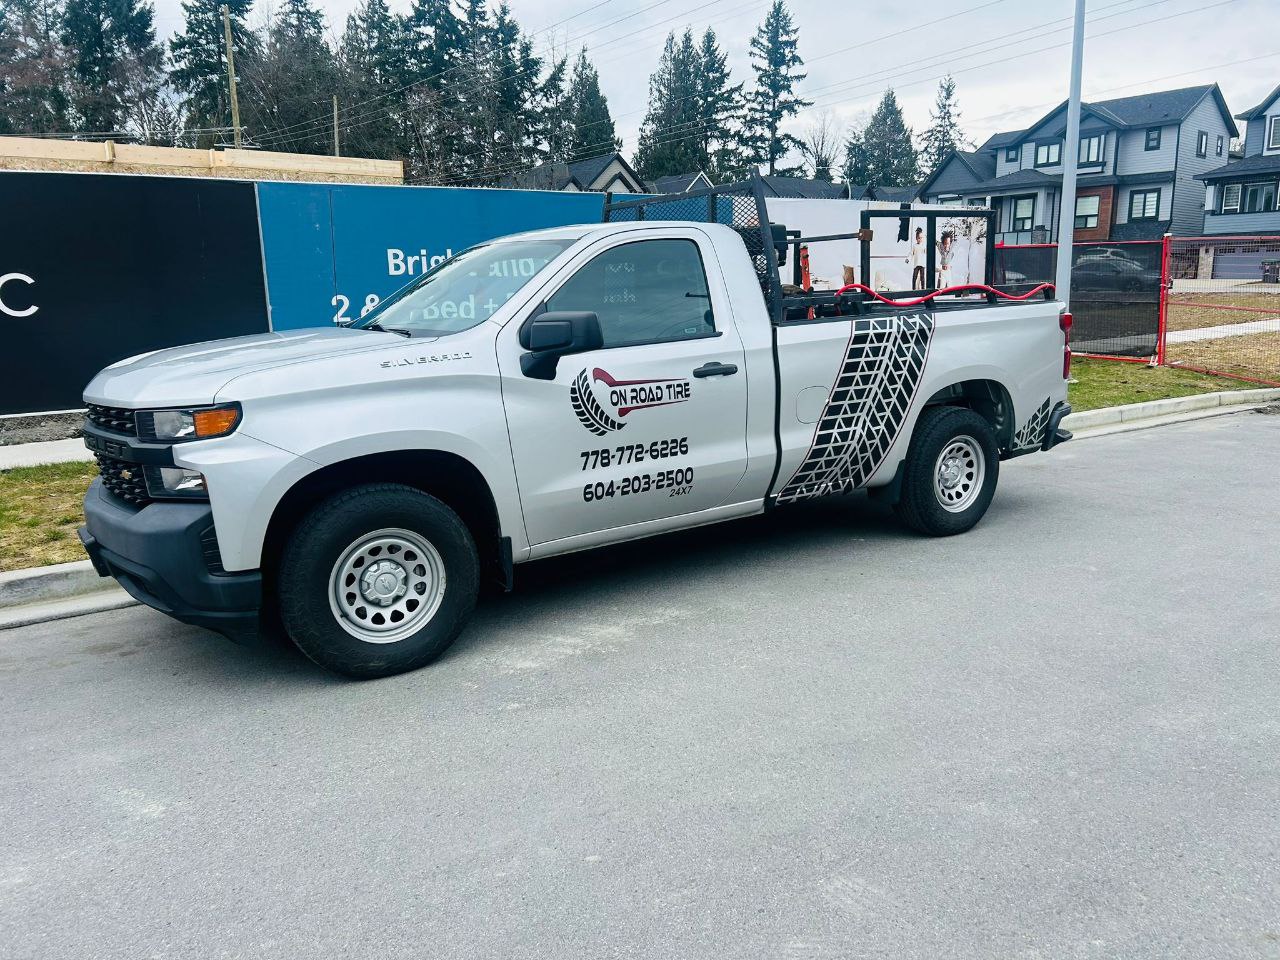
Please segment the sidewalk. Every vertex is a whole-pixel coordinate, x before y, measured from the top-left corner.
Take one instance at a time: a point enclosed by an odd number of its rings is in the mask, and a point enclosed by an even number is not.
[[[21,444],[0,445],[0,470],[56,463],[93,461],[93,456],[79,437],[69,439]]]

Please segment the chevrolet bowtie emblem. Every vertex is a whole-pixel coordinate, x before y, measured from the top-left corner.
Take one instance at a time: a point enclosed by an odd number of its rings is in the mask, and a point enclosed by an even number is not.
[[[131,470],[126,469],[121,471],[121,477],[126,480],[133,480],[133,474]]]

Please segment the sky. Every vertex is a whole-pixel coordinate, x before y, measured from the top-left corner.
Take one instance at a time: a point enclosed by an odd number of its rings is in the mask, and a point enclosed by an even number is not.
[[[800,135],[826,111],[838,129],[866,120],[887,88],[894,88],[910,126],[918,132],[927,125],[939,78],[949,71],[956,80],[963,134],[977,144],[995,131],[1025,128],[1066,97],[1070,60],[1072,0],[949,0],[912,4],[839,0],[789,0],[807,75],[797,90],[815,103],[790,125]],[[1217,81],[1233,114],[1252,107],[1280,83],[1280,5],[1274,0],[1087,0],[1083,96],[1088,102]],[[728,55],[735,80],[750,80],[748,43],[770,0],[508,0],[513,13],[541,52],[573,52],[586,44],[628,155],[633,151],[647,103],[648,81],[668,31],[713,27]],[[158,32],[168,35],[182,26],[180,0],[155,0]],[[337,33],[357,0],[316,0]],[[407,11],[411,0],[391,0],[392,9]]]

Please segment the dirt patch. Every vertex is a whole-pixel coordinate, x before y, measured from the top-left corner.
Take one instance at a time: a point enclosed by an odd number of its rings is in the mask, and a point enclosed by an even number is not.
[[[53,413],[9,416],[0,418],[0,446],[66,439],[80,436],[84,415],[82,411],[64,413]]]
[[[1280,385],[1280,331],[1228,337],[1219,339],[1167,344],[1167,363],[1174,365],[1183,365],[1221,373],[1253,378]]]

